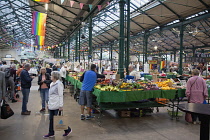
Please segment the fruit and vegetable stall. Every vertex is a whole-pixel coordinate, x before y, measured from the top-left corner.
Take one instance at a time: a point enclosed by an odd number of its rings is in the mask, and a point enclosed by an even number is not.
[[[171,108],[172,112],[176,112],[171,115],[172,119],[177,116],[178,110],[177,111],[177,106],[181,100],[185,97],[185,85],[181,84],[180,82],[176,82],[172,79],[168,79],[164,78],[160,78],[158,82],[152,82],[149,80],[140,80],[133,82],[126,82],[123,80],[113,80],[107,79],[105,80],[99,79],[94,89],[93,94],[96,98],[96,104],[94,104],[100,111],[100,117],[102,111],[107,110],[114,109],[114,110],[138,108],[161,107],[167,106]],[[79,76],[67,76],[67,80],[73,85],[74,85],[74,90],[81,89],[82,85],[82,84],[79,80]],[[75,94],[79,95],[78,91]],[[208,81],[207,84],[209,83]],[[209,92],[210,94],[210,89]]]

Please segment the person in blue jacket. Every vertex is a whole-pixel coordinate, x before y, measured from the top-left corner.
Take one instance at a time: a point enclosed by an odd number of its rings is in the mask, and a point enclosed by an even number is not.
[[[88,120],[92,118],[91,114],[92,98],[92,92],[97,80],[97,78],[105,78],[105,76],[103,75],[99,75],[101,74],[96,73],[96,65],[94,64],[91,65],[91,70],[87,71],[81,76],[80,81],[83,82],[80,94],[79,103],[81,106],[81,120],[84,120],[85,118],[84,111],[85,105],[87,108],[87,113],[86,120]]]

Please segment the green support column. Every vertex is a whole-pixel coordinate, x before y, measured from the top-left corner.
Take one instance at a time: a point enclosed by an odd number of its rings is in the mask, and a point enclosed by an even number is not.
[[[65,60],[65,53],[66,45],[66,41],[64,45],[63,43],[63,57]]]
[[[81,39],[81,29],[79,29],[79,51],[78,55],[79,53],[78,58],[80,63],[80,57],[81,53],[80,49],[81,51],[81,41],[80,43]]]
[[[56,53],[54,48],[53,50],[54,52],[53,57],[56,58]]]
[[[176,62],[176,49],[174,52],[174,62]]]
[[[102,61],[103,55],[102,57],[103,53],[102,55],[103,51],[103,48],[101,48],[100,53],[100,69],[102,66]]]
[[[147,51],[148,45],[148,41],[149,35],[147,31],[145,31],[144,37],[143,41],[144,40],[143,44],[144,42],[143,46],[144,44],[144,59],[145,63],[148,62],[148,57],[147,59],[148,55],[147,56],[148,49]]]
[[[124,78],[124,41],[125,37],[124,32],[125,28],[124,30],[124,8],[126,1],[124,0],[120,0],[119,4],[120,8],[120,27],[119,42],[119,58],[118,73],[120,74],[120,78]]]
[[[88,64],[89,62],[90,61],[92,60],[92,29],[93,31],[92,22],[92,16],[90,16],[89,21],[89,49],[88,60]]]
[[[126,49],[127,49],[126,52],[126,70],[127,74],[129,74],[129,70],[128,69],[130,61],[130,0],[127,0],[127,34]]]
[[[165,58],[166,62],[166,69],[167,67],[167,53],[166,56],[166,60]]]
[[[111,43],[110,51],[110,55],[111,67],[112,67],[113,54],[113,45]]]
[[[69,37],[68,44],[68,61],[70,61],[70,45],[71,39]]]
[[[76,42],[75,55],[75,62],[77,62],[78,58],[78,33],[76,33],[76,40],[75,38]]]
[[[193,57],[195,57],[195,53],[196,49],[193,47],[192,51],[193,53]]]
[[[61,50],[62,46],[59,46],[60,51],[59,58],[61,58]]]
[[[183,54],[183,40],[184,32],[184,28],[182,24],[180,27],[180,50],[179,63],[179,73],[181,76],[183,72],[182,68]]]

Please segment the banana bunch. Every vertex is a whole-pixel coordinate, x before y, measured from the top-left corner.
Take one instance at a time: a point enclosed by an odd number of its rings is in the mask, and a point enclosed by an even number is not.
[[[119,91],[119,88],[111,86],[105,86],[100,89],[102,91]]]

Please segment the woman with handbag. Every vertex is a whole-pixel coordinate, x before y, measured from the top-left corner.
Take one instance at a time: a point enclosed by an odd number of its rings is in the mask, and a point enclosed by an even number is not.
[[[48,103],[49,95],[49,90],[51,81],[52,82],[50,78],[50,76],[47,72],[46,74],[46,69],[47,68],[43,67],[40,69],[40,73],[41,73],[38,78],[38,85],[40,86],[39,88],[40,94],[42,101],[42,110],[41,108],[40,112],[44,112],[45,110],[45,106],[46,108],[45,104]]]
[[[206,97],[208,97],[208,93],[207,86],[205,80],[201,77],[199,77],[199,71],[198,69],[194,69],[192,72],[192,74],[193,78],[192,76],[187,82],[186,91],[186,95],[188,98],[188,102],[191,103],[198,103],[202,104],[206,102]],[[196,121],[198,117],[198,115],[194,113],[192,113],[191,116],[192,116],[192,120],[193,124],[196,124]]]
[[[63,110],[63,91],[64,87],[61,81],[60,82],[61,77],[59,72],[58,71],[54,71],[51,73],[51,77],[52,83],[50,84],[49,95],[49,100],[48,104],[49,114],[49,132],[48,134],[43,136],[45,138],[54,137],[54,126],[53,128],[54,122],[54,116],[58,115],[58,112]],[[72,131],[70,127],[69,126],[67,130],[63,130],[66,132],[62,135],[64,136],[68,136]]]

